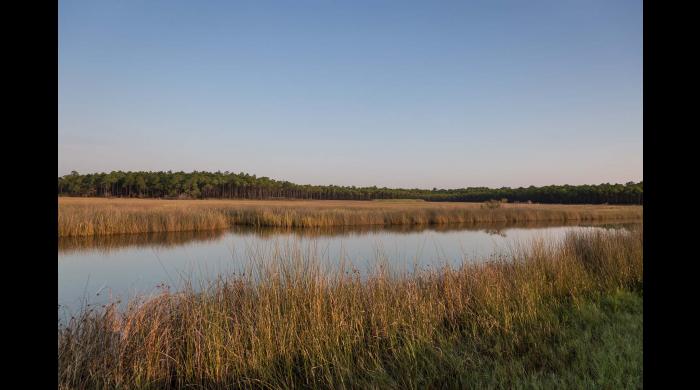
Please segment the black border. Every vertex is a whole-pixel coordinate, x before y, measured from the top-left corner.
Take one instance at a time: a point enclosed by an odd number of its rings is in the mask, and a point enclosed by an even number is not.
[[[692,277],[693,273],[687,270],[689,260],[695,259],[679,252],[693,239],[683,237],[682,219],[691,218],[694,213],[692,201],[683,206],[678,201],[683,197],[680,185],[694,180],[691,172],[675,161],[676,157],[685,153],[681,149],[686,138],[673,130],[688,128],[678,119],[685,97],[675,89],[688,81],[681,79],[673,59],[688,50],[686,43],[679,40],[678,28],[689,25],[683,19],[682,7],[663,9],[660,3],[647,0],[643,5],[643,115],[644,133],[643,137],[644,215],[644,368],[644,386],[673,388],[683,383],[683,364],[693,364],[695,359],[684,357],[676,351],[687,347],[689,332],[684,332],[688,317],[694,313],[694,307],[680,302],[691,292],[681,291],[686,286],[693,286],[693,282],[683,280],[683,276]],[[664,210],[665,204],[674,206]]]
[[[58,92],[58,3],[20,3],[5,4],[11,7],[25,7],[21,9],[4,9],[5,40],[10,50],[6,49],[3,64],[12,67],[3,74],[10,85],[5,101],[6,112],[2,135],[4,170],[10,177],[3,188],[5,210],[10,212],[4,219],[4,243],[7,250],[3,253],[5,300],[2,317],[5,328],[5,338],[10,344],[4,369],[8,379],[19,382],[24,386],[40,388],[56,388],[58,384],[57,347],[57,298],[58,282],[57,267],[52,264],[57,255],[57,201],[56,197]]]

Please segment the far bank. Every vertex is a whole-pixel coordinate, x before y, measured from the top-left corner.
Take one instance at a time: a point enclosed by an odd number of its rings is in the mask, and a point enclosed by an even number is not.
[[[176,231],[200,231],[226,228],[238,225],[248,226],[298,228],[311,227],[352,226],[441,225],[455,223],[528,222],[569,222],[642,220],[644,207],[635,205],[570,205],[548,204],[451,202],[424,202],[408,200],[377,201],[289,200],[163,200],[159,199],[58,197],[58,236],[82,236],[129,233],[146,233]]]

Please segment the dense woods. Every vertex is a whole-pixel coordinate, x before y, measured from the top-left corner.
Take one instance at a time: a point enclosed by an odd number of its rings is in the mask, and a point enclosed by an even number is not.
[[[196,199],[211,198],[272,199],[277,198],[345,200],[400,199],[420,199],[428,201],[453,201],[480,202],[495,199],[505,199],[509,202],[533,202],[538,203],[641,204],[643,200],[643,183],[580,185],[555,185],[539,187],[497,188],[476,187],[456,189],[397,189],[373,187],[301,185],[243,173],[217,172],[132,172],[114,171],[110,173],[80,174],[74,171],[70,174],[58,178],[58,196],[128,197],[151,198],[179,198]]]

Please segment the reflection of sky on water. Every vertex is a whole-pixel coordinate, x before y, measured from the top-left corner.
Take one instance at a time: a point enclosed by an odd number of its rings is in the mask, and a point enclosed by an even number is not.
[[[555,227],[491,227],[478,229],[440,228],[386,229],[376,228],[318,232],[314,234],[301,234],[297,231],[256,231],[249,229],[234,229],[230,231],[187,233],[163,233],[159,235],[124,236],[90,240],[81,248],[80,240],[63,240],[59,245],[58,263],[59,285],[59,304],[72,310],[80,306],[81,299],[87,298],[90,302],[101,304],[119,296],[123,300],[133,295],[153,293],[157,285],[164,283],[176,288],[183,277],[191,277],[195,282],[222,273],[241,271],[249,258],[251,252],[268,253],[276,247],[283,249],[287,246],[300,246],[304,251],[316,253],[322,262],[334,264],[343,256],[347,264],[363,271],[379,257],[385,258],[394,269],[410,270],[415,266],[424,267],[447,263],[456,264],[466,261],[482,261],[500,255],[506,254],[518,244],[525,244],[534,239],[556,240],[562,238],[568,231],[598,229],[602,227],[559,226]]]

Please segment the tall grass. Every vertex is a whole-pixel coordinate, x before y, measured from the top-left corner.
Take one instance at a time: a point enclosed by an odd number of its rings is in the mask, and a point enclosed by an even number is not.
[[[237,225],[292,228],[301,227],[427,225],[541,221],[558,222],[585,221],[602,221],[642,219],[642,206],[546,205],[503,204],[500,208],[481,208],[481,204],[459,203],[396,202],[310,201],[176,201],[107,199],[59,198],[58,227],[58,237],[132,233],[146,233],[176,231],[197,231],[219,229]]]
[[[487,263],[398,271],[379,258],[373,271],[365,276],[341,263],[334,267],[324,266],[314,252],[288,245],[250,253],[250,265],[244,273],[224,276],[196,290],[191,286],[180,292],[163,291],[150,299],[132,301],[123,312],[112,305],[100,310],[89,309],[58,328],[58,367],[60,388],[392,388],[515,386],[514,378],[554,378],[574,361],[587,358],[561,349],[567,344],[566,319],[561,314],[618,291],[642,291],[642,231],[632,231],[572,233],[559,243],[536,242],[513,252],[507,258]]]

